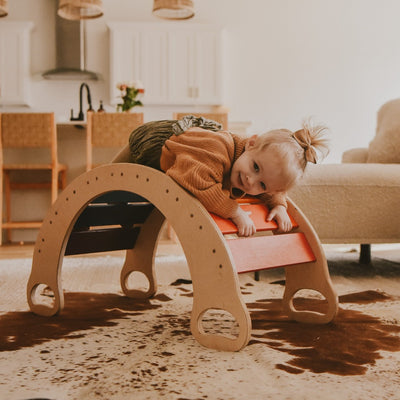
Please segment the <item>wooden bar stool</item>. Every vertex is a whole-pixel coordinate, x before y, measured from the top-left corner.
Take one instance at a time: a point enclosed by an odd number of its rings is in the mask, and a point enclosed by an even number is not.
[[[108,113],[110,112],[97,113],[88,111],[87,116],[87,134],[86,157],[86,170],[89,170],[101,164],[100,162],[93,163],[93,160],[96,156],[96,149],[113,149],[113,157],[115,154],[115,150],[116,148],[120,149],[126,146],[131,132],[139,126],[143,124],[143,113],[131,113],[127,112],[117,113]]]
[[[11,229],[19,229],[40,228],[42,221],[16,221],[12,219],[12,203],[11,194],[12,190],[43,189],[49,188],[51,192],[51,203],[57,199],[58,189],[64,189],[66,185],[66,174],[67,166],[59,163],[57,152],[57,134],[54,113],[1,113],[0,118],[0,168],[2,175],[0,175],[0,190],[2,190],[4,181],[5,205],[5,221],[0,220],[0,233],[3,229],[7,229],[7,241],[11,241]],[[18,150],[18,158],[10,157],[10,161],[6,159],[5,149],[12,151]],[[50,179],[39,175],[40,171],[48,171],[51,175]],[[48,157],[43,160],[43,154],[36,153],[45,149]],[[32,176],[26,177],[27,172],[33,172]],[[13,175],[18,175],[18,180],[13,180]],[[1,192],[0,206],[3,197]],[[0,244],[3,235],[0,234]]]

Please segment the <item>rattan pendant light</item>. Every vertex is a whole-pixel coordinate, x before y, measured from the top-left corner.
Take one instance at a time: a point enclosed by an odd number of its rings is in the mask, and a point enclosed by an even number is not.
[[[4,17],[8,15],[8,0],[0,0],[0,17]]]
[[[177,20],[193,18],[194,14],[194,8],[192,0],[154,0],[153,7],[153,14],[158,17],[166,19],[173,19]]]
[[[58,15],[63,18],[70,20],[77,20],[97,18],[103,16],[103,7],[102,0],[60,0],[59,2]]]

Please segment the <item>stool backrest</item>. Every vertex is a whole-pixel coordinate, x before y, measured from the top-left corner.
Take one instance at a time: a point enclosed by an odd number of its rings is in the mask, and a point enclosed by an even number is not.
[[[1,126],[2,142],[3,148],[50,147],[55,137],[55,126],[54,113],[2,113]]]
[[[128,144],[130,133],[139,126],[143,124],[143,113],[131,113],[127,112],[117,113],[112,113],[106,112],[102,113],[88,112],[87,117],[87,171],[93,167],[93,152],[94,148],[121,148]]]
[[[0,125],[0,148],[20,149],[23,148],[29,149],[42,148],[47,148],[51,150],[51,155],[52,163],[57,163],[57,136],[54,112],[48,113],[2,113]]]

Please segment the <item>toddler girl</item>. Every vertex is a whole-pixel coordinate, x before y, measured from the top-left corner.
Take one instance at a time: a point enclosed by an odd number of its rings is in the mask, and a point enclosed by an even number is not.
[[[286,210],[286,193],[302,175],[308,162],[317,163],[317,153],[324,154],[327,149],[326,141],[322,136],[325,127],[313,126],[306,122],[300,130],[293,132],[286,129],[273,130],[258,136],[246,138],[221,130],[221,126],[216,122],[187,115],[180,121],[170,120],[149,122],[135,129],[130,136],[129,145],[119,153],[113,162],[133,162],[156,168],[164,172],[200,200],[207,210],[225,218],[229,218],[238,226],[238,236],[249,236],[255,233],[254,222],[238,205],[235,199],[244,195],[260,197],[270,210],[268,220],[274,219],[277,223],[280,231],[287,232],[293,227]]]

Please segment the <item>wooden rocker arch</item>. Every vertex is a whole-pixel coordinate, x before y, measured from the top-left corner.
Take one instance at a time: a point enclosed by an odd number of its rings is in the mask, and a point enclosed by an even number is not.
[[[159,233],[166,218],[170,222],[180,241],[186,257],[193,284],[193,305],[191,319],[191,332],[198,342],[207,347],[221,350],[238,351],[249,342],[251,331],[251,318],[241,295],[233,248],[227,242],[217,224],[201,203],[165,174],[154,169],[136,164],[120,163],[105,165],[86,172],[77,178],[61,193],[43,221],[34,250],[32,268],[27,287],[28,304],[33,312],[40,315],[51,316],[61,311],[64,305],[64,297],[61,282],[61,273],[63,258],[68,253],[74,227],[81,216],[93,200],[108,192],[121,191],[135,193],[150,202],[143,204],[146,214],[140,221],[142,226],[132,228],[137,233],[132,246],[128,244],[125,261],[121,271],[121,288],[127,296],[135,298],[151,297],[157,291],[154,262]],[[283,301],[284,310],[296,321],[315,323],[327,323],[335,317],[338,307],[337,297],[331,283],[325,257],[316,234],[302,213],[289,200],[289,212],[298,224],[297,233],[305,237],[313,255],[312,261],[302,262],[296,261],[295,266],[286,268],[286,286]],[[205,332],[202,325],[202,316],[210,309],[225,310],[233,316],[238,326],[238,333],[235,338]],[[297,311],[293,305],[293,297],[300,289],[311,289],[320,292],[328,302],[327,312],[323,314],[312,311]],[[128,287],[128,277],[136,271],[144,273],[150,285],[145,292]],[[41,284],[50,287],[54,294],[54,301],[50,306],[37,302],[37,289]]]

